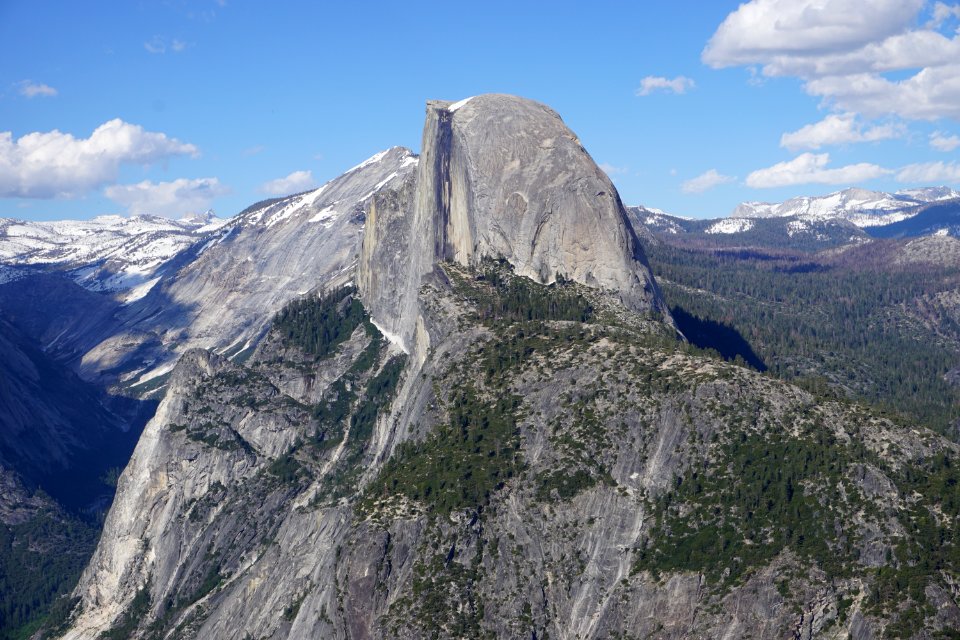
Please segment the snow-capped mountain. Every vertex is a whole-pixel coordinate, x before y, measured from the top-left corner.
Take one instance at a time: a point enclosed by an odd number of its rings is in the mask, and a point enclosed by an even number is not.
[[[150,215],[127,217],[115,215],[97,217],[90,220],[37,222],[0,218],[0,262],[9,265],[46,265],[69,271],[74,280],[86,288],[97,291],[123,292],[125,301],[129,302],[145,295],[150,283],[154,283],[159,268],[177,254],[204,236],[222,227],[227,222],[208,212],[204,214],[192,214],[176,220]]]
[[[844,219],[861,228],[892,224],[913,217],[925,204],[960,198],[960,193],[947,187],[931,187],[901,191],[893,194],[854,188],[847,189],[824,196],[810,197],[805,196],[793,198],[782,203],[746,202],[738,205],[729,218],[752,218],[793,217],[807,221],[819,221],[837,219]]]
[[[641,206],[627,207],[627,213],[636,227],[638,222],[640,226],[653,232],[662,233],[677,234],[686,233],[684,222],[689,221],[691,219],[669,214],[657,208]]]

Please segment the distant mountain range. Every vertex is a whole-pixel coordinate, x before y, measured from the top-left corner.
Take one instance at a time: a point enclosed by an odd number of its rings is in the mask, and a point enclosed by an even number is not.
[[[929,187],[898,192],[893,194],[856,188],[850,188],[824,196],[814,197],[796,197],[781,203],[748,202],[737,205],[730,218],[742,218],[795,217],[807,221],[818,221],[844,219],[861,228],[887,225],[910,218],[927,204],[960,198],[960,193],[947,187]]]
[[[628,212],[635,223],[656,234],[667,234],[719,245],[759,244],[806,250],[863,242],[871,238],[915,237],[935,234],[960,236],[960,193],[948,187],[929,187],[898,192],[893,194],[852,188],[823,196],[794,198],[781,203],[748,202],[738,205],[729,217],[713,219],[694,219],[672,215],[660,210],[641,206],[628,208]]]

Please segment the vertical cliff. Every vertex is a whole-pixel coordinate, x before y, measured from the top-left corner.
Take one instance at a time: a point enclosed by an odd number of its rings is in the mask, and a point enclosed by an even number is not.
[[[167,393],[123,474],[97,550],[74,593],[79,604],[64,622],[66,640],[233,638],[281,639],[432,638],[815,638],[939,637],[960,627],[955,576],[959,575],[960,447],[915,425],[903,424],[849,403],[826,399],[679,344],[672,327],[647,316],[663,305],[614,189],[555,113],[537,103],[506,96],[482,96],[457,103],[428,103],[422,155],[415,173],[391,173],[369,193],[356,284],[304,297],[282,310],[250,358],[238,363],[197,349],[185,353],[170,376]]]
[[[368,222],[358,277],[364,298],[377,322],[393,333],[408,350],[414,348],[417,316],[414,302],[421,279],[438,261],[451,261],[473,267],[485,258],[506,259],[517,273],[543,283],[553,283],[558,276],[613,293],[633,311],[666,313],[648,264],[614,186],[555,112],[537,102],[513,96],[488,94],[456,102],[428,101],[417,176],[390,192],[382,192],[368,204]]]

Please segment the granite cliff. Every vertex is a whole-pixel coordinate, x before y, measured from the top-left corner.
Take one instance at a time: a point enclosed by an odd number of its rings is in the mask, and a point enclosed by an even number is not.
[[[234,361],[199,348],[185,352],[172,372],[164,398],[124,471],[97,550],[75,591],[76,605],[54,634],[72,640],[102,638],[736,638],[827,638],[930,637],[960,629],[957,582],[960,554],[954,523],[960,511],[959,447],[930,431],[845,401],[819,396],[712,356],[678,340],[616,193],[555,114],[541,105],[509,96],[481,96],[457,103],[429,103],[420,167],[378,191],[365,205],[366,226],[354,285],[331,286],[286,305],[248,359]]]
[[[503,259],[520,275],[548,284],[560,277],[611,292],[636,312],[666,313],[641,247],[614,186],[581,145],[579,140],[552,109],[533,101],[509,95],[487,94],[456,102],[428,101],[418,171],[395,189],[384,189],[371,200],[358,276],[361,292],[375,320],[409,349],[414,343],[417,313],[413,307],[420,280],[437,262],[449,261],[474,267],[486,258]]]

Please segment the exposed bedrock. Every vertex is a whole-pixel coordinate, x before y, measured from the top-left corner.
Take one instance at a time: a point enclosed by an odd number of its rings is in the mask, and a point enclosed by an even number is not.
[[[632,310],[666,313],[660,294],[616,189],[555,111],[539,103],[513,96],[490,93],[453,103],[442,101],[428,101],[418,173],[394,189],[381,191],[368,205],[368,219],[358,277],[365,300],[377,322],[410,350],[415,347],[417,322],[416,297],[421,278],[438,261],[449,260],[471,266],[488,257],[506,259],[518,274],[549,284],[559,276],[591,286],[614,291]]]

